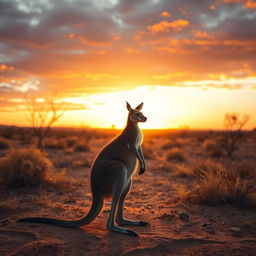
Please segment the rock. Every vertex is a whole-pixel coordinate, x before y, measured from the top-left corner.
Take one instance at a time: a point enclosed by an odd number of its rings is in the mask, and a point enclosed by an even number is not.
[[[63,202],[66,204],[71,204],[76,203],[76,200],[67,200]]]
[[[208,223],[202,223],[201,225],[207,232],[211,234],[215,234],[216,233],[214,228]]]
[[[2,220],[1,221],[1,226],[6,226],[10,224],[10,223],[9,219],[4,219]]]
[[[189,214],[184,212],[183,212],[179,214],[179,218],[184,221],[189,221]]]
[[[241,232],[241,228],[237,227],[230,227],[230,231],[238,233]]]

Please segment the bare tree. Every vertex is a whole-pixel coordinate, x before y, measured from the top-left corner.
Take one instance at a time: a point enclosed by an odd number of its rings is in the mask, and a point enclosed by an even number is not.
[[[49,135],[52,125],[56,122],[63,116],[64,112],[63,106],[62,103],[57,103],[56,95],[55,95],[45,99],[26,98],[25,115],[28,120],[32,126],[34,134],[38,139],[37,147],[42,150],[43,148],[43,142],[45,138]]]
[[[234,155],[233,154],[238,147],[241,141],[242,137],[242,130],[245,125],[248,121],[250,116],[245,114],[241,117],[238,113],[226,113],[224,119],[224,129],[222,138],[221,142],[223,147],[226,152],[228,157],[230,158]]]

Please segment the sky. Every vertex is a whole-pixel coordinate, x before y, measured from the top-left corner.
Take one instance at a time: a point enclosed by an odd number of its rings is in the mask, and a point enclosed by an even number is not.
[[[222,129],[224,114],[233,112],[251,115],[246,129],[256,128],[256,0],[250,0],[94,0],[0,0],[0,124],[15,125],[30,125],[24,114],[27,98],[37,98],[39,101],[54,94],[58,96],[58,101],[64,103],[66,111],[56,125],[65,126],[115,127],[120,128],[126,124],[127,112],[124,101],[129,101],[134,108],[144,101],[143,113],[149,118],[142,128],[181,128],[188,127],[192,129]]]

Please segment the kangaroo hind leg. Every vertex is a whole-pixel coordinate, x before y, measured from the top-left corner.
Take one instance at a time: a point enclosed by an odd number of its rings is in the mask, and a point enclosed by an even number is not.
[[[129,182],[123,191],[123,192],[120,198],[117,213],[116,220],[118,224],[122,225],[139,226],[146,226],[148,223],[144,221],[132,220],[128,220],[123,217],[123,212],[124,202],[127,195],[128,194],[131,187],[131,179]]]
[[[138,236],[138,235],[135,231],[125,228],[116,225],[115,223],[116,213],[120,198],[125,188],[126,182],[126,175],[127,171],[125,167],[126,166],[120,165],[121,170],[118,170],[118,172],[116,172],[116,178],[115,182],[113,186],[112,199],[111,209],[107,224],[107,228],[112,231],[132,236]]]

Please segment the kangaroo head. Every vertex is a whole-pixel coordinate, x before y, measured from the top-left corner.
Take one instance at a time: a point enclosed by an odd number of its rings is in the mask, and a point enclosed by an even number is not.
[[[143,105],[143,103],[140,104],[134,109],[133,110],[128,102],[126,102],[126,105],[129,112],[128,119],[133,122],[137,123],[138,122],[146,122],[147,119],[140,110],[142,109]]]

